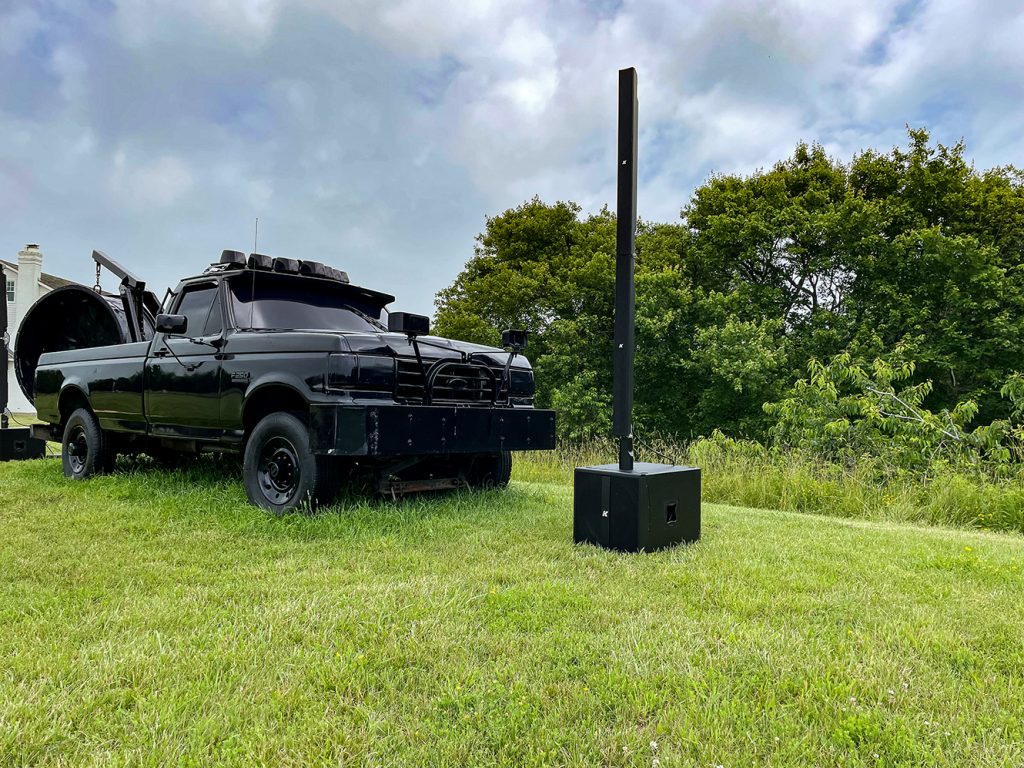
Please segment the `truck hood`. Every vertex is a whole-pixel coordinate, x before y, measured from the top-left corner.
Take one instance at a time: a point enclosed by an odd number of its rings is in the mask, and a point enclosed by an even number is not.
[[[231,342],[232,351],[259,351],[266,346],[270,338],[274,338],[273,348],[284,347],[291,351],[311,352],[315,351],[338,352],[348,350],[355,354],[374,355],[408,358],[415,358],[416,351],[406,335],[386,332],[341,332],[311,329],[249,332],[240,331],[233,334]],[[502,349],[434,336],[418,337],[418,345],[421,358],[428,361],[457,356],[461,353],[474,355],[477,361],[493,366],[505,366],[509,353]],[[522,355],[517,355],[511,367],[522,370],[532,369],[529,361]]]
[[[475,355],[478,360],[485,361],[492,365],[504,365],[508,358],[508,352],[499,348],[433,336],[424,336],[417,338],[420,355],[423,359],[432,360],[447,357],[456,356],[460,353]],[[344,337],[353,352],[361,354],[391,355],[401,357],[416,357],[416,351],[413,345],[404,334],[381,332],[379,333],[345,333]],[[526,370],[531,367],[529,362],[523,355],[517,355],[513,362],[513,367]]]

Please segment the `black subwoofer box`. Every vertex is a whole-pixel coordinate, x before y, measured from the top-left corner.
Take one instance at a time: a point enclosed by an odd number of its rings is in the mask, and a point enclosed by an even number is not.
[[[0,430],[0,461],[42,458],[45,453],[46,442],[42,440],[32,437],[29,428],[8,428]]]
[[[699,540],[701,530],[701,481],[699,468],[648,463],[636,463],[631,471],[620,470],[616,464],[576,468],[574,482],[574,542],[590,543],[606,548],[626,552],[650,551]]]

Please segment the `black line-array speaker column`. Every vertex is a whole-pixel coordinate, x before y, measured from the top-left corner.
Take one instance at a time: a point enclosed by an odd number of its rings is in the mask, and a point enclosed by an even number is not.
[[[615,314],[614,318],[613,433],[619,440],[619,468],[627,471],[633,469],[633,431],[632,418],[634,385],[635,309],[634,270],[635,254],[637,167],[637,131],[638,121],[637,74],[634,68],[619,70],[617,205]]]

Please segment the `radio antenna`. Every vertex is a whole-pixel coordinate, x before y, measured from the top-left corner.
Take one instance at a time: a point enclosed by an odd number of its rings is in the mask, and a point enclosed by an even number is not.
[[[253,331],[253,322],[255,299],[255,288],[256,272],[255,265],[253,265],[252,270],[251,292],[250,301],[250,318],[249,329]],[[258,253],[257,242],[258,244],[258,217],[256,217],[255,222],[254,244],[253,253]]]

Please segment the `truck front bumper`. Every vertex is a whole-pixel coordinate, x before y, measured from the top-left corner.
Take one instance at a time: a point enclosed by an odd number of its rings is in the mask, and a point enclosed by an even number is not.
[[[550,410],[478,407],[312,404],[310,417],[311,450],[322,455],[383,457],[388,456],[463,453],[492,453],[502,451],[544,450],[555,448],[555,412]]]

